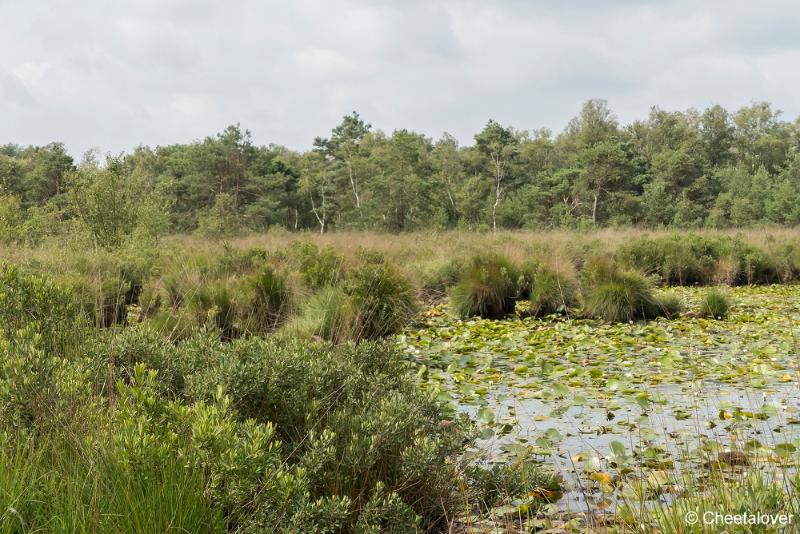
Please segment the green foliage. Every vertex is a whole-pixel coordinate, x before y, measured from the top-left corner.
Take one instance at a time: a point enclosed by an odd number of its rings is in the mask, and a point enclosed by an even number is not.
[[[658,275],[664,283],[682,285],[724,283],[731,285],[771,283],[779,279],[778,268],[766,252],[735,237],[707,237],[691,234],[687,235],[653,238],[644,237],[622,246],[617,253],[619,260],[626,266],[640,270],[648,274]]]
[[[683,310],[683,304],[678,296],[673,294],[667,294],[661,296],[658,300],[663,315],[668,318],[674,318],[680,314]]]
[[[50,531],[55,530],[78,532],[126,532],[143,534],[178,529],[189,532],[224,532],[224,526],[220,512],[211,508],[204,494],[204,482],[201,472],[190,469],[177,457],[165,455],[160,463],[150,462],[134,466],[107,449],[97,453],[83,451],[66,442],[46,442],[38,447],[30,439],[23,439],[17,444],[4,443],[0,459],[0,504],[5,512],[0,517],[0,532]]]
[[[0,194],[0,243],[15,243],[25,241],[25,233],[23,227],[25,218],[20,199],[17,196]]]
[[[65,356],[72,352],[86,333],[86,317],[75,303],[72,294],[44,277],[24,273],[18,266],[2,263],[0,267],[0,331],[3,339],[13,343],[18,342],[22,343],[24,339],[33,340],[37,346],[52,354]]]
[[[796,241],[781,243],[774,252],[773,256],[777,272],[783,282],[790,282],[800,280],[800,242]]]
[[[359,263],[351,269],[343,286],[351,301],[356,314],[354,336],[355,340],[379,338],[397,333],[412,320],[418,308],[418,304],[412,287],[403,275],[380,255],[361,252]]]
[[[440,263],[435,263],[432,267],[422,273],[422,277],[420,290],[421,298],[425,301],[432,302],[440,301],[446,297],[448,288],[454,285],[458,280],[464,267],[464,260],[460,258],[454,258]]]
[[[231,237],[240,234],[243,230],[237,209],[235,197],[228,193],[219,193],[214,200],[213,206],[200,214],[199,218],[197,231],[202,235],[214,238],[222,238]]]
[[[456,315],[463,318],[475,316],[496,319],[500,319],[513,312],[515,307],[516,298],[519,293],[518,285],[519,275],[516,267],[504,257],[497,255],[479,255],[472,258],[465,268],[456,284],[450,290],[450,298],[451,308]]]
[[[338,343],[347,340],[359,341],[384,337],[397,333],[411,322],[418,308],[418,304],[412,287],[402,274],[379,254],[362,252],[357,263],[347,274],[340,287],[325,287],[309,299],[301,316],[292,321],[285,329],[286,333],[307,337],[318,336]]]
[[[447,509],[454,504],[453,481],[456,476],[452,460],[464,437],[455,425],[444,427],[439,424],[442,416],[437,407],[418,390],[393,344],[367,342],[356,345],[344,345],[335,351],[326,345],[310,346],[305,342],[254,339],[239,340],[229,345],[187,345],[185,351],[205,360],[187,380],[189,397],[199,399],[212,399],[220,385],[228,392],[241,417],[272,423],[292,461],[302,466],[312,497],[336,496],[347,497],[353,519],[357,519],[362,506],[367,514],[360,524],[375,524],[377,512],[386,521],[399,514],[409,519],[409,510],[421,518],[422,526],[429,528],[442,522]]]
[[[164,190],[150,187],[144,176],[137,172],[132,172],[125,168],[124,162],[119,159],[109,158],[103,168],[96,162],[86,162],[68,177],[68,211],[80,224],[81,228],[89,234],[96,246],[109,249],[117,248],[134,237],[140,244],[143,240],[154,238],[167,230],[167,214],[170,208],[170,203]]]
[[[291,336],[307,339],[317,336],[323,339],[338,343],[353,339],[357,336],[354,330],[357,326],[357,313],[354,307],[354,303],[343,289],[336,287],[325,287],[309,298],[301,315],[294,317],[286,326],[283,331]]]
[[[310,288],[316,290],[325,286],[334,285],[343,278],[345,270],[345,264],[343,256],[335,251],[330,245],[321,250],[312,243],[301,241],[294,241],[290,246],[290,252],[298,266],[298,270],[305,284]]]
[[[562,132],[514,127],[489,120],[470,146],[461,146],[447,133],[437,141],[403,127],[389,134],[376,130],[355,112],[344,116],[326,138],[316,137],[311,150],[300,152],[275,145],[257,146],[243,127],[232,124],[219,133],[191,143],[139,148],[101,165],[89,159],[77,168],[62,144],[25,147],[6,145],[0,147],[0,194],[21,204],[25,242],[53,234],[46,215],[58,211],[56,219],[77,218],[79,230],[92,236],[100,247],[113,247],[132,236],[153,239],[170,229],[222,238],[278,226],[295,232],[364,229],[394,232],[441,229],[558,228],[584,229],[623,225],[682,228],[737,228],[770,225],[794,226],[800,223],[800,159],[796,144],[796,123],[784,119],[768,103],[758,102],[731,113],[716,105],[703,111],[667,111],[654,107],[646,117],[622,126],[605,100],[589,99]],[[62,233],[71,233],[71,223],[60,224]]]
[[[239,313],[243,315],[243,321],[248,332],[266,332],[276,328],[285,321],[293,306],[293,299],[286,274],[278,273],[273,267],[267,266],[248,280],[249,289],[253,295]]]
[[[707,317],[721,319],[727,317],[730,307],[730,303],[728,298],[723,292],[716,288],[711,288],[704,296],[701,301],[699,313],[700,317]]]
[[[561,489],[560,478],[557,474],[547,470],[540,464],[529,461],[517,461],[505,463],[499,463],[488,466],[474,466],[469,469],[468,475],[472,481],[472,488],[474,492],[473,501],[488,509],[514,501],[526,503],[543,505],[547,500],[546,495],[554,496],[558,495]],[[538,506],[528,507],[528,513],[535,515],[538,510]]]
[[[620,271],[611,260],[599,258],[587,265],[584,276],[586,281],[584,308],[584,315],[610,322],[627,322],[641,319],[648,320],[660,316],[670,316],[670,308],[674,306],[674,302],[668,302],[666,306],[655,297],[650,282],[641,274],[631,271]]]
[[[550,314],[567,312],[578,305],[578,292],[576,282],[569,277],[555,270],[543,265],[539,265],[531,273],[532,282],[529,298],[529,313],[534,316],[541,316]]]

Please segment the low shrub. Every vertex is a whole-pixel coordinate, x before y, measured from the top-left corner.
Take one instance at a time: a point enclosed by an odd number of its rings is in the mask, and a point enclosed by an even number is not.
[[[395,345],[390,342],[367,342],[336,347],[325,344],[310,345],[304,341],[254,338],[237,340],[231,344],[215,344],[200,340],[186,344],[183,349],[189,359],[199,361],[196,372],[186,378],[188,399],[210,402],[221,388],[226,392],[241,421],[252,418],[256,424],[273,424],[290,464],[302,467],[312,500],[336,495],[346,500],[348,510],[342,531],[349,532],[358,524],[380,525],[401,518],[406,528],[428,530],[442,525],[448,512],[458,504],[454,481],[458,479],[456,460],[466,436],[457,424],[443,425],[444,414],[432,400],[420,391]]]
[[[37,338],[37,345],[50,354],[63,356],[74,351],[87,334],[87,317],[69,290],[57,285],[46,277],[25,273],[17,266],[0,262],[0,333],[3,339],[13,343],[19,332],[25,331],[29,337]]]
[[[338,343],[354,339],[357,320],[357,314],[352,300],[342,288],[334,287],[325,287],[309,298],[304,308],[303,313],[290,319],[282,332],[292,337],[306,339],[317,337]]]
[[[700,317],[707,317],[721,319],[727,317],[730,307],[730,303],[728,297],[720,290],[716,288],[711,288],[704,296],[701,301],[699,313]]]
[[[451,309],[458,317],[465,318],[475,316],[493,319],[501,319],[514,311],[516,302],[519,292],[519,284],[520,274],[510,261],[500,255],[479,255],[474,257],[465,267],[458,281],[449,291]]]
[[[186,305],[188,313],[193,316],[197,326],[212,326],[218,329],[222,339],[230,340],[240,336],[241,330],[237,322],[237,309],[234,292],[225,282],[214,282],[196,288],[190,294]],[[181,316],[180,312],[173,316]]]
[[[343,256],[337,252],[329,245],[321,250],[312,243],[301,241],[294,241],[289,248],[289,256],[296,265],[304,283],[311,289],[319,289],[325,286],[338,284],[345,275],[345,261]]]
[[[300,316],[293,318],[282,332],[287,334],[306,338],[316,336],[338,343],[348,340],[358,341],[385,337],[399,332],[410,323],[419,308],[412,287],[402,274],[381,256],[364,252],[359,255],[359,262],[349,271],[345,280],[337,287],[325,287],[308,300]]]
[[[782,282],[786,283],[800,280],[800,242],[796,241],[790,241],[779,245],[773,254],[774,261],[777,272]]]
[[[678,316],[683,310],[683,304],[679,298],[676,295],[667,293],[659,297],[658,301],[664,316],[668,318],[673,318]]]
[[[643,237],[621,246],[616,255],[620,262],[627,267],[639,270],[645,273],[658,275],[663,283],[680,285],[724,283],[730,285],[773,283],[779,279],[778,267],[766,252],[745,242],[737,237],[709,237],[690,234],[686,235],[655,238]]]

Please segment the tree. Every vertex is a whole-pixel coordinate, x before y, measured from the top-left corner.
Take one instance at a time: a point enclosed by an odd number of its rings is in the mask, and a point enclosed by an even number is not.
[[[349,182],[353,197],[355,207],[359,212],[361,208],[361,191],[358,165],[361,158],[361,144],[370,129],[371,125],[363,121],[357,112],[353,111],[350,115],[344,116],[341,123],[332,130],[331,137],[327,139],[318,137],[314,141],[314,147],[322,152],[344,169],[344,174]]]
[[[504,189],[504,184],[519,155],[519,140],[515,131],[511,128],[506,128],[491,119],[481,132],[475,136],[476,148],[483,158],[494,183],[494,201],[492,205],[492,230],[497,232],[497,208],[501,200]]]
[[[561,141],[574,151],[600,143],[618,135],[618,125],[616,117],[608,106],[607,101],[600,99],[592,99],[583,104],[580,114],[569,122],[563,135]]]
[[[446,132],[434,146],[432,152],[433,178],[436,183],[441,185],[447,197],[448,217],[450,224],[454,226],[458,223],[459,215],[459,208],[456,201],[457,191],[462,185],[465,177],[463,165],[460,154],[458,141],[451,135]]]
[[[311,210],[319,226],[319,234],[324,234],[328,224],[332,201],[333,185],[329,165],[321,151],[315,150],[304,155],[301,162],[300,195],[309,199]]]
[[[164,230],[164,223],[170,203],[163,190],[149,190],[144,176],[134,173],[126,173],[122,160],[118,158],[108,158],[103,167],[92,159],[87,159],[73,172],[67,176],[68,214],[76,219],[91,237],[95,246],[109,249],[118,247],[134,235],[141,239],[146,236],[155,237]]]
[[[582,151],[579,158],[582,171],[581,178],[577,184],[580,191],[590,197],[592,225],[597,225],[600,202],[604,195],[621,190],[629,186],[638,185],[631,179],[637,174],[635,166],[627,146],[617,140],[611,140],[598,143]]]

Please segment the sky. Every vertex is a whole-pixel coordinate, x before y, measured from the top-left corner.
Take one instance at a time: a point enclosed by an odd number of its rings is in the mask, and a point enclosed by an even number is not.
[[[195,141],[237,123],[252,132],[254,142],[308,150],[316,136],[326,136],[345,114],[355,110],[374,127],[389,132],[403,127],[437,138],[446,131],[467,145],[490,118],[522,130],[545,128],[560,132],[588,98],[605,98],[623,124],[646,117],[652,105],[671,110],[720,104],[731,110],[766,99],[793,121],[800,111],[800,2],[771,0],[750,1],[518,0],[471,1],[467,0],[135,0],[0,0],[0,143],[41,144],[60,140],[76,156],[91,148],[115,154],[142,145],[152,146]]]

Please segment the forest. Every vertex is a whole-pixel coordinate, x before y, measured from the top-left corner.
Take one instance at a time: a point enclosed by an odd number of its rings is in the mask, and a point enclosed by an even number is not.
[[[103,229],[99,244],[116,242],[136,225],[149,232],[170,233],[198,232],[209,237],[226,237],[278,227],[293,231],[367,230],[389,232],[429,230],[568,229],[631,226],[646,228],[717,228],[797,225],[800,221],[800,121],[788,122],[766,101],[731,112],[717,105],[704,110],[668,111],[653,107],[647,117],[623,126],[604,100],[589,100],[560,134],[544,129],[524,130],[490,120],[467,147],[447,133],[435,140],[411,130],[399,129],[388,134],[374,128],[356,112],[347,115],[324,137],[315,138],[311,150],[297,151],[274,144],[259,147],[239,124],[230,126],[219,134],[185,144],[135,148],[132,152],[105,156],[91,151],[77,160],[59,143],[25,147],[12,144],[0,146],[0,239],[9,242],[33,242],[57,231],[62,222],[82,218]],[[103,212],[102,207],[113,207],[113,216]]]

